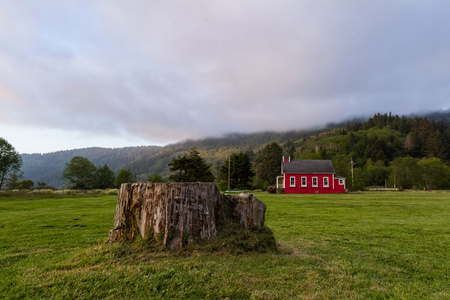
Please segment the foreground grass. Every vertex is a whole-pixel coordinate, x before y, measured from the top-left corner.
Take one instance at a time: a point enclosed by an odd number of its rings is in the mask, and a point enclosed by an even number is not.
[[[105,196],[50,199],[46,198],[34,199],[7,197],[0,198],[0,298],[149,298],[156,299],[179,298],[223,298],[284,299],[289,298],[310,299],[333,298],[396,298],[400,299],[423,298],[450,299],[449,235],[450,229],[450,193],[372,192],[341,195],[274,195],[259,193],[255,195],[267,205],[266,224],[273,232],[279,244],[280,253],[250,253],[238,255],[224,251],[211,253],[198,250],[159,253],[150,251],[144,242],[109,245],[105,243],[109,231],[112,227],[117,196]]]

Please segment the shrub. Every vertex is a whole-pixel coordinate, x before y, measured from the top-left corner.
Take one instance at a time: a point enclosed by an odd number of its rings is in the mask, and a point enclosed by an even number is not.
[[[267,188],[267,192],[271,194],[277,193],[276,192],[277,190],[275,186],[268,186]]]

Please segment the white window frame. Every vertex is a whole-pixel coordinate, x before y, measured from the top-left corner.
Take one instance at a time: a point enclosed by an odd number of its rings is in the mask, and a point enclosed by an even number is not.
[[[339,179],[339,185],[344,185],[344,180],[343,179]]]
[[[329,187],[329,178],[327,177],[323,177],[323,187]]]
[[[301,187],[307,187],[307,178],[306,176],[302,176],[301,179]]]
[[[318,177],[312,177],[312,187],[318,187]]]
[[[295,187],[295,176],[291,176],[290,179],[290,187]]]

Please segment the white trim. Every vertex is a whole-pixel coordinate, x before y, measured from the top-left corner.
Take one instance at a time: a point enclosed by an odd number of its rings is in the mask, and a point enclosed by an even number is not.
[[[301,187],[307,187],[307,176],[302,176],[301,179]],[[306,183],[303,183],[303,179],[305,182]]]
[[[329,186],[329,177],[323,177],[323,187],[326,188],[324,187],[328,188]],[[326,184],[325,182],[326,180]]]
[[[318,187],[318,177],[312,177],[312,187]],[[316,183],[317,184],[314,184],[314,180]]]
[[[295,187],[295,176],[290,176],[290,187]]]
[[[282,176],[277,176],[276,179],[276,187],[279,188],[280,188],[280,184],[279,183],[280,179],[282,179],[282,187],[283,189],[285,184],[284,181],[284,175]]]

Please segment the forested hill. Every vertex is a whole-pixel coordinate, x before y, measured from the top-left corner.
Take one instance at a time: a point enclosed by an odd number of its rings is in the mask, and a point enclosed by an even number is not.
[[[36,185],[39,181],[47,183],[50,186],[57,187],[61,187],[64,182],[62,178],[62,173],[67,163],[75,156],[81,156],[87,158],[97,166],[102,166],[106,164],[113,170],[117,170],[116,173],[123,167],[137,160],[140,160],[148,156],[152,156],[161,151],[162,147],[154,146],[146,146],[144,147],[133,147],[117,148],[113,149],[109,148],[99,148],[99,147],[80,149],[61,151],[43,154],[22,154],[23,164],[22,171],[24,171],[24,178],[32,180]]]
[[[295,158],[333,159],[337,173],[345,177],[349,176],[348,162],[353,158],[363,173],[368,166],[375,165],[385,168],[396,158],[409,156],[417,158],[428,157],[436,157],[448,164],[450,160],[449,152],[450,138],[450,110],[421,117],[410,117],[387,114],[377,114],[370,118],[349,121],[338,124],[330,124],[321,129],[305,131],[291,131],[282,133],[272,132],[264,132],[252,134],[231,134],[224,137],[182,142],[161,147],[157,146],[148,146],[111,149],[105,148],[91,148],[72,150],[43,154],[22,154],[23,162],[24,179],[32,179],[36,184],[39,180],[55,187],[61,187],[64,182],[61,177],[65,164],[75,156],[82,156],[87,158],[97,166],[107,165],[117,174],[121,168],[130,169],[140,180],[144,180],[150,175],[158,174],[166,178],[169,174],[168,163],[187,152],[191,147],[196,147],[201,156],[211,165],[213,173],[218,176],[220,167],[230,154],[237,152],[249,152],[253,159],[269,142],[277,142],[287,151],[291,152]],[[365,183],[375,183],[373,178],[364,178]],[[381,181],[388,174],[381,174],[377,180]]]

